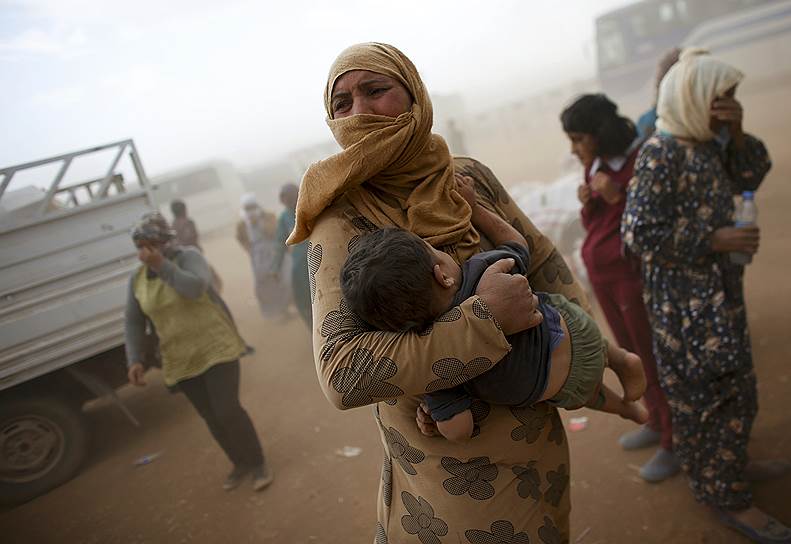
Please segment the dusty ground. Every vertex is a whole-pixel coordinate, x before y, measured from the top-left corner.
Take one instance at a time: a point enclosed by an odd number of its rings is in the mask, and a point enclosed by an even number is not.
[[[220,487],[229,465],[185,397],[168,393],[156,373],[149,374],[149,386],[142,390],[125,389],[120,392],[144,426],[134,430],[114,407],[101,401],[87,408],[94,443],[81,474],[63,486],[22,506],[0,513],[0,540],[5,543],[115,543],[146,542],[369,543],[376,516],[375,503],[382,451],[369,408],[339,413],[323,398],[314,373],[308,332],[297,319],[283,325],[262,321],[253,300],[251,278],[246,259],[227,232],[206,240],[207,254],[225,279],[225,296],[249,342],[258,350],[243,362],[241,398],[253,418],[277,477],[272,487],[256,495],[246,486],[226,494]],[[744,541],[720,526],[694,502],[682,476],[659,485],[647,485],[636,476],[637,467],[649,458],[651,451],[624,453],[616,445],[617,436],[633,427],[617,418],[585,411],[590,420],[587,430],[568,434],[572,455],[572,543],[723,543]],[[747,290],[761,405],[750,450],[755,457],[791,457],[791,412],[788,407],[791,389],[791,348],[787,340],[791,284],[788,280],[791,188],[791,151],[783,139],[788,117],[774,115],[783,94],[778,90],[746,101],[749,128],[759,127],[773,154],[775,166],[758,197],[763,238],[761,252],[747,274]],[[756,486],[756,504],[791,524],[791,475],[780,481]],[[138,469],[131,464],[138,456],[162,451],[161,457]],[[335,452],[347,445],[362,448],[362,455],[346,459]]]

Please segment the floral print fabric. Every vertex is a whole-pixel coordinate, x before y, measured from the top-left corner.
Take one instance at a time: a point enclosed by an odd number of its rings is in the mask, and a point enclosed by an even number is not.
[[[659,133],[648,140],[640,152],[628,194],[622,225],[623,240],[628,250],[641,257],[645,301],[654,331],[654,347],[661,383],[670,404],[673,420],[674,448],[698,501],[727,509],[743,509],[751,504],[750,488],[742,478],[751,427],[757,411],[757,395],[742,285],[743,267],[732,264],[727,254],[712,252],[710,239],[717,228],[733,225],[733,195],[758,187],[771,165],[765,146],[755,138],[746,134],[744,149],[736,150],[731,142],[724,150],[717,142],[689,143]]]

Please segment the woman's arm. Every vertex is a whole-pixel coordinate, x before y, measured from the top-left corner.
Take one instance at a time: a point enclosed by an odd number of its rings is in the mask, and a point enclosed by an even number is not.
[[[772,165],[767,149],[761,140],[749,134],[744,134],[742,147],[738,146],[732,141],[729,143],[726,153],[725,166],[731,178],[734,193],[738,194],[744,191],[755,191],[759,187]]]
[[[527,276],[531,286],[537,291],[561,294],[590,312],[590,306],[586,294],[551,241],[539,231],[525,215],[487,166],[473,159],[465,157],[455,157],[454,162],[457,172],[471,177],[475,180],[478,200],[483,206],[496,213],[517,230],[526,240],[531,256],[531,261]]]
[[[510,350],[510,346],[487,306],[479,296],[474,296],[437,319],[435,323],[423,331],[397,333],[372,330],[347,308],[341,293],[339,276],[341,268],[358,236],[375,227],[362,217],[352,217],[339,210],[344,204],[337,204],[324,212],[317,222],[310,237],[308,258],[314,321],[314,354],[319,381],[326,396],[338,409],[346,409],[382,401],[391,402],[404,395],[414,396],[462,383],[488,370]]]
[[[658,258],[671,262],[694,263],[712,253],[711,240],[714,229],[700,214],[694,213],[679,215],[676,197],[679,177],[684,175],[679,165],[684,148],[679,146],[671,146],[649,139],[640,153],[635,168],[635,175],[629,189],[621,229],[624,243],[633,254],[641,256],[643,260]]]
[[[211,280],[211,272],[207,263],[203,256],[196,249],[184,248],[178,254],[175,261],[165,258],[158,272],[161,279],[177,291],[179,295],[191,299],[197,299],[206,292]]]
[[[503,218],[479,204],[477,204],[473,209],[471,220],[474,226],[496,246],[500,246],[508,242],[515,242],[527,247],[527,241],[525,237],[510,224],[506,222]]]

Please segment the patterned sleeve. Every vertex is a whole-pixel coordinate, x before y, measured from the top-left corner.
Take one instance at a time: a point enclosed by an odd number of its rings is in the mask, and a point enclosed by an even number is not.
[[[743,191],[755,191],[759,187],[772,165],[767,149],[761,140],[749,134],[744,134],[744,148],[740,150],[735,150],[732,142],[728,146],[725,164],[733,185],[733,192],[737,194]]]
[[[681,168],[682,159],[679,155],[686,152],[685,148],[652,138],[642,148],[635,167],[635,175],[630,183],[621,228],[624,243],[633,254],[638,255],[645,261],[660,259],[666,262],[696,263],[711,253],[710,240],[713,228],[708,215],[694,208],[698,205],[694,200],[686,203],[677,201],[679,178],[685,175]]]
[[[533,289],[563,295],[571,301],[576,303],[590,313],[591,310],[587,296],[553,243],[537,229],[511,197],[490,169],[478,161],[467,157],[455,157],[454,161],[457,171],[474,178],[479,202],[488,209],[498,214],[524,236],[528,243],[531,259],[527,276]]]
[[[363,217],[349,218],[337,204],[324,212],[317,222],[309,239],[308,267],[314,318],[314,354],[319,381],[327,398],[341,410],[382,401],[393,403],[402,395],[414,396],[457,385],[483,373],[510,351],[510,346],[485,304],[475,295],[438,318],[434,324],[419,332],[397,333],[371,330],[346,306],[341,293],[339,276],[341,268],[361,233],[377,228]]]

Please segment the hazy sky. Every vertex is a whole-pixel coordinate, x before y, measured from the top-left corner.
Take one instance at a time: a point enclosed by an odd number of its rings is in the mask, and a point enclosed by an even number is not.
[[[150,175],[208,158],[226,158],[241,166],[272,160],[288,150],[330,138],[322,103],[322,90],[331,61],[345,46],[362,41],[385,41],[397,46],[415,62],[432,94],[461,93],[468,110],[478,111],[508,99],[525,96],[569,78],[592,77],[594,70],[593,17],[631,0],[563,0],[544,3],[532,0],[428,0],[319,2],[304,0],[266,1],[151,0],[0,0],[0,167],[128,137],[134,137]]]

